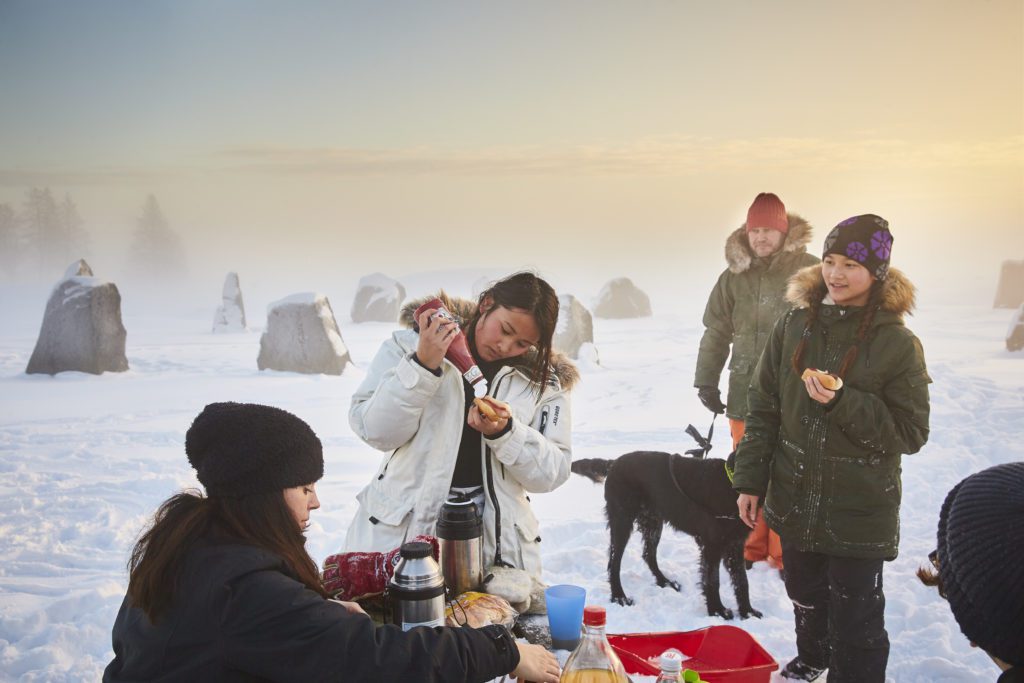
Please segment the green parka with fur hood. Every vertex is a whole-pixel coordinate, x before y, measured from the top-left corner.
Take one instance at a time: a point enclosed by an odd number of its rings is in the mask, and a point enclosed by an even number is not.
[[[893,268],[884,283],[880,307],[836,398],[826,406],[811,399],[791,362],[807,320],[810,297],[820,292],[821,265],[804,268],[791,280],[786,298],[798,307],[779,319],[752,377],[746,431],[737,451],[734,489],[763,497],[768,525],[802,550],[846,557],[893,559],[897,554],[901,495],[901,455],[917,453],[927,441],[929,430],[929,378],[920,341],[902,322],[914,305],[915,289],[903,273]],[[837,306],[826,299],[820,306],[818,319],[811,329],[802,366],[836,372],[844,354],[853,343],[866,308]]]
[[[791,307],[784,297],[787,280],[800,269],[818,262],[818,258],[805,252],[811,237],[811,227],[801,216],[789,212],[786,237],[780,250],[771,256],[759,259],[750,248],[745,223],[727,237],[725,252],[728,267],[719,277],[709,297],[703,318],[705,331],[700,341],[694,385],[718,387],[722,370],[729,357],[729,384],[727,396],[727,417],[743,420],[747,406],[747,391],[751,374],[776,320]]]
[[[443,360],[440,378],[411,359],[418,346],[418,333],[412,329],[414,310],[433,296],[407,303],[401,315],[402,328],[382,345],[352,399],[348,421],[357,435],[374,448],[387,452],[370,483],[356,496],[360,506],[347,532],[346,551],[386,551],[419,534],[434,535],[438,514],[450,488],[466,418],[463,376],[449,360]],[[571,406],[569,393],[579,376],[574,364],[566,356],[553,351],[548,385],[541,394],[524,368],[530,356],[509,359],[489,383],[490,396],[509,404],[513,417],[511,431],[491,440],[480,435],[480,454],[484,488],[484,563],[491,564],[500,550],[502,561],[524,570],[541,581],[540,533],[527,494],[552,491],[569,479],[571,459]],[[442,297],[451,312],[467,321],[472,315],[476,302]]]

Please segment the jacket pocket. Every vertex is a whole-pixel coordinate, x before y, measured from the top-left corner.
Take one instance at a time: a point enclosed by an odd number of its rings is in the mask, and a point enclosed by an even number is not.
[[[527,509],[520,513],[514,523],[517,536],[520,566],[532,575],[539,579],[541,574],[540,545],[541,539],[539,531],[539,525],[531,510]]]
[[[413,502],[407,498],[405,499],[392,495],[376,483],[364,489],[357,497],[373,525],[401,526],[406,520],[413,507]]]
[[[799,512],[798,501],[804,485],[804,477],[805,469],[803,448],[783,437],[773,455],[768,490],[765,501],[765,515],[781,525]]]
[[[824,509],[825,530],[830,538],[850,550],[861,551],[873,554],[895,548],[898,541],[898,514],[901,496],[899,469],[893,458],[867,454],[857,457],[826,457],[824,465],[826,482]]]

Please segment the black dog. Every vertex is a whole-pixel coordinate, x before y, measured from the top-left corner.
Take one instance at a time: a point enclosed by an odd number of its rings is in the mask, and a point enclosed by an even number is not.
[[[667,578],[658,567],[656,554],[665,522],[694,537],[700,550],[702,588],[709,615],[731,619],[734,613],[722,604],[719,594],[719,566],[724,561],[734,588],[740,617],[762,616],[751,604],[742,547],[750,529],[739,519],[736,503],[737,495],[732,487],[722,459],[685,458],[677,454],[649,451],[627,453],[615,460],[597,459],[580,459],[571,464],[572,471],[599,483],[603,481],[610,541],[608,569],[612,601],[624,605],[634,604],[623,592],[620,577],[621,558],[636,524],[644,540],[643,557],[660,587],[669,586],[678,591],[682,588],[678,583]]]

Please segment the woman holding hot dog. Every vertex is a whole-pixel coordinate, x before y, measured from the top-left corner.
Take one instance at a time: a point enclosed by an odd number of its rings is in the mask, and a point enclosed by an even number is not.
[[[558,316],[559,299],[550,285],[532,272],[519,272],[497,282],[480,294],[476,302],[439,296],[446,308],[460,320],[471,353],[488,382],[490,405],[497,410],[497,421],[488,420],[473,402],[473,389],[445,355],[459,328],[457,322],[426,309],[413,318],[421,300],[406,305],[401,317],[402,328],[382,345],[351,402],[349,417],[353,430],[368,444],[387,453],[370,483],[358,495],[359,507],[345,541],[346,551],[387,551],[418,534],[434,534],[439,511],[448,496],[459,494],[473,498],[482,509],[484,564],[521,568],[539,582],[541,577],[540,534],[527,494],[552,491],[566,481],[570,473],[570,391],[578,377],[574,364],[551,347]]]
[[[797,655],[781,673],[790,679],[815,680],[827,667],[830,681],[883,682],[890,645],[884,624],[883,561],[896,558],[898,545],[901,455],[919,452],[929,433],[929,378],[920,341],[902,322],[914,305],[914,287],[900,271],[889,268],[893,237],[885,220],[869,213],[840,222],[825,239],[822,263],[799,271],[790,281],[787,296],[797,307],[777,321],[752,377],[748,402],[747,431],[737,450],[735,479],[740,517],[752,527],[761,501],[769,526],[780,534],[786,563],[786,587],[795,611]],[[839,388],[829,390],[808,368],[816,368],[844,381]]]

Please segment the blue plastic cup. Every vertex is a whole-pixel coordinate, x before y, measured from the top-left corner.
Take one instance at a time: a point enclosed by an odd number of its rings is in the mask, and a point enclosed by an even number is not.
[[[586,590],[579,586],[567,584],[561,584],[548,587],[545,592],[546,604],[553,649],[560,650],[574,650],[581,637],[582,622],[586,596]]]

